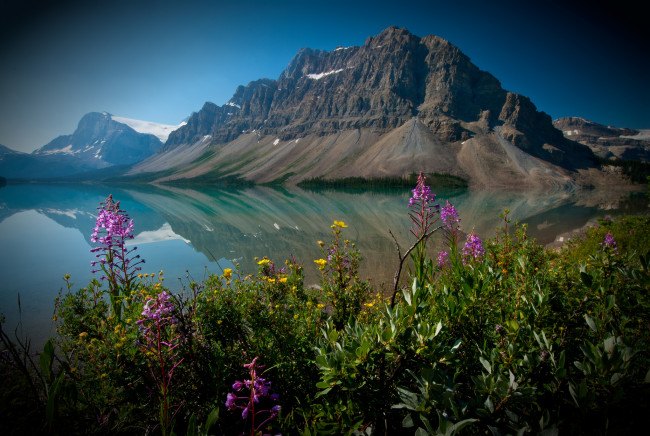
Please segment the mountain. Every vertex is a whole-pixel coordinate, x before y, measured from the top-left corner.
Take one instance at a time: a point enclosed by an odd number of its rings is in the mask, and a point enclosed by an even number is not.
[[[614,159],[626,159],[650,162],[650,130],[638,130],[606,126],[577,117],[565,117],[553,121],[553,126],[562,131],[565,137],[590,147],[595,154],[603,158]]]
[[[529,98],[504,90],[494,76],[477,68],[459,49],[444,39],[434,36],[419,37],[402,28],[391,27],[357,47],[340,47],[331,51],[301,48],[277,80],[261,79],[239,87],[229,102],[222,106],[208,102],[181,127],[173,132],[159,152],[133,167],[127,175],[161,181],[197,178],[207,180],[233,176],[260,183],[284,181],[290,184],[316,177],[332,179],[355,176],[367,177],[400,177],[418,171],[451,174],[466,178],[474,186],[544,187],[594,183],[597,162],[589,147],[566,138],[554,126],[549,115],[538,111]]]
[[[1,144],[0,145],[0,158],[1,158],[6,155],[13,155],[21,153]]]
[[[177,127],[117,117],[107,113],[90,113],[83,116],[73,134],[60,136],[32,153],[5,153],[0,149],[0,175],[13,178],[44,178],[61,177],[114,166],[129,165],[145,159],[158,151],[171,131]]]

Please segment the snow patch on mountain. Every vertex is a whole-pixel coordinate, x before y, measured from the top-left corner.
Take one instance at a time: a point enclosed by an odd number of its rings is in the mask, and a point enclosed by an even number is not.
[[[41,154],[45,155],[60,154],[64,154],[73,155],[79,152],[77,151],[72,150],[73,146],[74,145],[70,144],[64,148],[51,150],[46,150],[40,153]]]
[[[147,121],[137,120],[111,115],[111,117],[114,121],[128,125],[130,127],[137,132],[147,134],[151,134],[159,138],[163,143],[166,142],[170,133],[175,130],[186,124],[185,121],[177,125],[170,125]]]
[[[345,69],[341,69],[337,70],[333,70],[331,71],[314,74],[308,74],[307,77],[314,80],[318,80],[322,79],[322,78],[332,74],[336,74],[341,72]]]
[[[160,229],[152,231],[144,231],[136,235],[134,239],[126,243],[127,246],[138,245],[156,242],[160,242],[172,240],[181,240],[188,244],[191,242],[191,241],[174,232],[169,223],[165,223]]]
[[[624,138],[638,140],[650,140],[650,129],[642,129],[644,130],[639,130],[639,133],[635,135],[631,136],[626,136],[622,135],[621,138]]]

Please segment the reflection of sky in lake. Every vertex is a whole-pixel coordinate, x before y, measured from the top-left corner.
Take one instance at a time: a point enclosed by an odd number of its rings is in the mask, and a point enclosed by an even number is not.
[[[135,240],[129,242],[138,246],[138,252],[146,261],[142,272],[157,273],[163,269],[166,287],[179,292],[190,280],[200,281],[210,272],[220,273],[222,268],[233,266],[227,261],[238,263],[243,273],[256,273],[257,267],[254,257],[267,256],[279,265],[292,255],[305,265],[306,284],[317,284],[319,274],[313,260],[322,257],[316,240],[331,241],[330,225],[335,220],[345,221],[344,237],[356,243],[364,259],[360,274],[362,278],[372,277],[375,286],[392,282],[397,256],[388,229],[395,235],[404,251],[411,241],[407,211],[409,192],[383,193],[306,192],[298,189],[282,190],[261,187],[236,191],[227,191],[208,188],[196,189],[141,187],[120,187],[56,185],[52,186],[20,185],[0,188],[0,311],[8,316],[5,329],[13,330],[17,322],[17,296],[19,292],[25,331],[49,332],[54,297],[65,286],[62,276],[69,273],[75,289],[83,286],[92,278],[90,264],[92,259],[90,236],[99,204],[110,192],[135,221]],[[530,223],[530,235],[545,243],[554,242],[562,233],[580,228],[596,218],[623,212],[632,213],[647,212],[647,199],[629,201],[616,196],[585,192],[577,196],[559,192],[546,194],[483,192],[457,192],[438,196],[441,204],[450,199],[460,213],[464,231],[474,230],[483,238],[494,236],[494,228],[503,225],[498,215],[507,207],[512,219]],[[431,241],[432,252],[442,248],[443,238],[435,234]]]

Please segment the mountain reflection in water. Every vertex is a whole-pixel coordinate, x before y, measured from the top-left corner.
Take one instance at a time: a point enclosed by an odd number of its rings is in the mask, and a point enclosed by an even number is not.
[[[2,274],[0,293],[0,311],[7,316],[6,329],[13,330],[18,321],[17,302],[20,293],[24,329],[35,337],[48,335],[54,299],[64,285],[61,278],[68,273],[78,289],[90,280],[91,243],[90,238],[99,204],[110,194],[134,220],[135,238],[131,243],[138,246],[138,252],[146,259],[145,272],[165,271],[165,285],[178,292],[190,279],[201,280],[207,272],[220,273],[222,269],[237,263],[244,274],[257,272],[256,257],[267,256],[279,265],[292,255],[303,264],[308,286],[318,282],[319,272],[313,260],[322,257],[317,241],[331,241],[330,226],[334,220],[344,221],[349,227],[344,230],[343,237],[355,242],[363,257],[360,274],[361,278],[370,278],[377,288],[383,283],[390,289],[397,262],[397,251],[388,229],[395,235],[403,251],[413,242],[407,208],[410,191],[348,193],[337,191],[306,191],[299,189],[260,187],[236,190],[226,190],[207,187],[66,185],[13,185],[0,189],[0,270]],[[537,193],[456,191],[438,193],[437,201],[443,205],[448,200],[456,206],[461,218],[461,228],[467,232],[474,230],[482,238],[494,237],[495,228],[503,226],[501,215],[508,208],[511,220],[528,223],[530,235],[545,245],[561,242],[571,233],[603,217],[629,213],[648,213],[648,201],[646,195],[597,191]],[[443,248],[442,234],[431,237],[429,246],[432,254]]]

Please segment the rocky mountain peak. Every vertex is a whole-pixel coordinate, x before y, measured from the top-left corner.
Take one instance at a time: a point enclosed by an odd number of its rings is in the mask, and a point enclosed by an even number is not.
[[[587,146],[596,154],[601,157],[611,159],[629,159],[650,162],[650,131],[641,131],[632,129],[607,126],[577,117],[565,117],[553,121],[553,125],[568,139],[578,142]]]
[[[587,147],[565,139],[553,125],[549,116],[538,110],[529,98],[505,90],[494,76],[476,67],[466,55],[448,41],[432,35],[419,38],[406,29],[393,26],[367,39],[363,46],[337,47],[331,51],[301,48],[276,80],[261,79],[239,87],[225,106],[207,104],[182,127],[171,134],[163,152],[186,146],[222,148],[237,141],[245,141],[249,134],[253,142],[269,136],[273,144],[292,141],[296,144],[303,138],[338,137],[353,132],[372,136],[364,146],[369,147],[381,138],[397,134],[397,142],[410,138],[403,150],[421,150],[413,141],[415,131],[438,153],[459,153],[458,148],[466,148],[467,140],[476,139],[501,147],[505,142],[526,153],[571,171],[593,165],[593,155]],[[315,165],[308,176],[352,176],[361,172],[344,169]],[[396,152],[386,155],[401,162],[383,169],[377,175],[401,175],[406,169],[405,157]],[[265,180],[282,172],[274,167],[261,176],[258,169],[245,176],[254,180]],[[409,172],[416,171],[421,162],[419,157]],[[294,166],[288,161],[283,161],[287,172]],[[308,144],[291,152],[296,155]],[[443,161],[452,163],[456,158],[448,157]],[[457,167],[448,170],[456,175]]]

